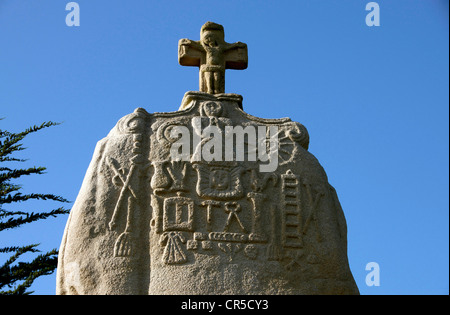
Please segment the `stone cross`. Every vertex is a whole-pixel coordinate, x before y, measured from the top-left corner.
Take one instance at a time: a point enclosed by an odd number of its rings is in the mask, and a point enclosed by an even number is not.
[[[184,66],[195,66],[199,67],[199,88],[201,92],[206,92],[210,94],[217,94],[225,92],[225,69],[236,69],[241,70],[247,68],[248,62],[247,44],[239,42],[230,44],[224,41],[224,30],[223,26],[212,22],[207,22],[201,27],[200,37],[200,41],[195,41],[187,39],[180,39],[178,47],[178,55],[179,63]]]

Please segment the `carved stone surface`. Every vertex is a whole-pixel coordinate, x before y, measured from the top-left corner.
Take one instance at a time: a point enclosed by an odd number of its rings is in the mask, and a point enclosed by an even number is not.
[[[150,114],[141,108],[122,118],[106,137],[98,143],[78,196],[69,217],[60,249],[57,273],[57,294],[359,294],[348,264],[346,222],[335,191],[318,161],[308,150],[309,136],[304,126],[289,119],[264,119],[251,116],[242,110],[242,96],[234,94],[195,92],[186,92],[179,111]],[[233,146],[216,141],[218,137],[235,141]],[[238,144],[238,132],[249,131],[242,139],[242,148]],[[175,146],[187,134],[187,147]],[[267,172],[262,167],[274,164],[275,168]],[[276,154],[260,155],[267,148]],[[257,130],[257,138],[250,133]]]
[[[57,293],[65,294],[357,294],[358,290],[349,269],[346,250],[346,222],[336,194],[319,162],[307,150],[309,138],[305,127],[288,119],[263,119],[254,117],[241,110],[242,98],[231,94],[212,95],[199,92],[187,92],[183,101],[182,110],[176,112],[150,114],[139,108],[133,113],[121,119],[105,139],[101,140],[98,144],[78,197],[70,215],[60,250]],[[184,126],[192,133],[196,133],[191,121],[196,117],[207,118],[204,106],[213,101],[220,105],[216,122],[221,131],[226,126],[278,126],[279,165],[274,172],[259,172],[261,161],[215,162],[174,160],[170,153],[171,145],[177,140],[170,131],[174,126]],[[196,149],[192,145],[190,158]]]

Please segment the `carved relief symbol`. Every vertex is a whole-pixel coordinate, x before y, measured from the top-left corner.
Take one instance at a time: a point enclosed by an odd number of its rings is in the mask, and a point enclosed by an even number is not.
[[[133,197],[137,199],[137,195],[134,190],[131,186],[130,183],[135,167],[133,164],[128,172],[127,169],[121,168],[116,160],[108,156],[107,162],[111,169],[114,171],[115,175],[113,178],[113,182],[116,186],[121,187],[121,191],[113,213],[113,215],[109,223],[110,230],[113,230],[115,228],[120,207],[121,207],[123,202],[126,197],[126,193],[129,192]]]
[[[317,218],[317,212],[321,198],[324,194],[320,188],[314,193],[311,185],[305,180],[301,181],[299,177],[289,170],[281,176],[282,180],[282,205],[281,222],[282,226],[281,239],[282,246],[285,250],[284,256],[279,252],[272,250],[270,258],[273,260],[280,260],[284,257],[289,259],[286,267],[289,271],[298,265],[302,269],[306,265],[300,261],[306,259],[307,264],[314,264],[316,261],[316,256],[313,254],[306,255],[303,242],[303,238],[306,233],[313,220],[316,229],[316,238],[318,242],[322,241]],[[302,185],[306,187],[306,193],[307,197],[303,201],[301,190]],[[302,208],[306,204],[306,209]],[[303,218],[307,216],[305,221]]]
[[[181,197],[179,192],[177,197],[172,197],[164,199],[163,216],[163,230],[166,231],[174,230],[181,231],[193,231],[193,225],[194,203],[190,198]]]
[[[161,246],[165,246],[164,251],[162,257],[164,263],[169,264],[181,264],[187,261],[186,255],[181,247],[181,243],[185,244],[186,240],[182,233],[177,231],[171,231],[169,232],[165,232],[161,235],[160,242]]]
[[[206,212],[207,210],[206,217],[206,225],[207,231],[212,231],[211,225],[212,223],[212,209],[215,207],[219,208],[221,207],[221,203],[216,201],[209,200],[205,200],[199,205],[206,207]]]
[[[258,254],[258,248],[253,244],[248,244],[244,249],[244,255],[253,260],[257,258]]]
[[[278,178],[276,174],[271,173],[260,176],[260,173],[255,169],[251,169],[251,187],[253,191],[247,194],[247,198],[251,201],[253,206],[252,209],[252,228],[251,233],[249,237],[252,240],[265,242],[267,238],[263,230],[262,225],[262,209],[267,208],[271,208],[271,205],[266,206],[266,204],[269,199],[267,194],[262,192],[266,189],[269,182],[271,182],[273,187],[277,184]]]
[[[222,138],[225,132],[225,127],[232,125],[232,120],[228,118],[223,117],[223,106],[220,102],[208,101],[203,103],[200,109],[200,116],[194,117],[191,123],[194,134],[193,137],[193,149],[193,153],[191,157],[191,162],[197,162],[207,160],[223,161],[223,157],[224,150],[222,141],[216,141],[221,138]],[[214,137],[210,135],[214,133]]]
[[[171,197],[164,199],[163,209],[162,228],[164,232],[160,238],[160,242],[161,246],[165,246],[162,258],[165,263],[170,264],[179,264],[184,263],[187,259],[183,249],[183,244],[187,242],[181,231],[193,231],[194,200],[181,196],[181,192],[178,192],[178,197]],[[156,205],[157,201],[155,196],[152,196],[153,204]]]
[[[319,263],[318,257],[314,254],[307,255],[303,249],[298,249],[300,250],[288,252],[286,256],[290,259],[285,266],[286,270],[291,271],[300,268],[302,272],[313,274],[318,272],[317,264]]]
[[[264,203],[266,202],[267,198],[266,194],[261,193],[249,192],[247,196],[252,202],[253,206],[252,211],[253,216],[252,217],[252,228],[251,233],[249,237],[251,240],[258,241],[266,241],[266,237],[263,230],[262,225],[261,219],[262,219],[261,215],[262,215],[261,211],[264,207]]]
[[[290,169],[285,174],[281,175],[282,181],[282,204],[283,208],[282,219],[282,237],[283,247],[288,248],[299,248],[303,247],[302,234],[302,212],[300,194],[300,187],[298,178]]]
[[[222,191],[229,189],[231,178],[230,179],[230,174],[228,171],[221,169],[213,169],[210,174],[210,186],[213,190],[217,190]]]
[[[294,123],[281,129],[276,135],[278,138],[278,153],[279,165],[284,165],[289,163],[293,161],[297,152],[298,152],[300,146],[307,150],[309,146],[309,135],[306,128],[302,125],[298,123]]]
[[[319,203],[321,199],[325,194],[320,187],[313,197],[313,192],[312,185],[305,181],[304,180],[303,185],[305,185],[308,198],[310,211],[303,228],[303,234],[307,234],[306,233],[311,221],[313,221],[315,225],[316,235],[316,240],[321,243],[322,237],[318,223],[317,214]]]
[[[193,239],[187,241],[187,249],[190,250],[195,250],[199,248],[199,244],[200,244],[202,249],[205,250],[211,250],[212,248],[212,244],[210,240],[208,240],[208,236],[206,233],[198,232],[194,232],[193,237]]]
[[[223,107],[221,103],[219,102],[210,101],[203,104],[202,108],[203,112],[201,113],[211,118],[210,124],[217,125],[218,125],[218,121],[216,117],[220,117],[222,115],[223,111]]]
[[[242,245],[238,243],[218,243],[218,248],[223,252],[227,254],[228,254],[229,260],[231,262],[235,256],[235,254],[241,251],[242,249]]]
[[[127,256],[131,256],[133,253],[132,236],[132,226],[133,212],[137,205],[135,201],[138,199],[135,191],[132,185],[132,181],[137,167],[143,163],[140,146],[141,146],[142,135],[138,134],[133,134],[133,156],[130,160],[131,166],[129,171],[121,167],[117,161],[109,157],[106,161],[115,174],[113,181],[114,185],[121,187],[120,193],[114,209],[112,217],[109,223],[109,228],[112,232],[116,227],[120,211],[124,206],[124,203],[127,202],[127,215],[125,231],[121,233],[116,241],[114,249],[114,256],[118,257]]]
[[[270,181],[272,182],[272,186],[276,186],[278,181],[278,177],[276,174],[270,173],[264,174],[261,179],[261,177],[259,171],[258,173],[256,169],[251,169],[251,187],[253,192],[262,192],[267,186]]]
[[[238,224],[243,233],[247,233],[245,228],[242,223],[237,213],[241,211],[241,206],[236,202],[226,202],[225,205],[225,212],[229,214],[223,231],[227,233],[229,229],[233,218]]]
[[[184,181],[186,174],[187,166],[186,162],[182,161],[160,161],[158,162],[153,162],[154,172],[151,182],[151,187],[156,193],[174,191],[185,191],[188,189],[185,188]]]
[[[185,162],[179,161],[172,161],[170,162],[170,166],[168,169],[169,174],[172,180],[172,183],[171,190],[178,191],[185,191],[187,190],[184,185],[184,181],[186,174],[186,169],[187,165]]]
[[[267,252],[268,260],[275,261],[281,260],[282,256],[282,252],[281,243],[279,232],[280,228],[280,224],[278,216],[279,213],[277,205],[272,205],[270,208],[270,218],[271,224],[270,222],[271,229],[270,242],[267,248]]]
[[[192,166],[197,170],[198,178],[196,188],[197,194],[201,197],[222,200],[243,198],[243,190],[240,177],[244,170],[241,166],[212,166],[199,163]]]
[[[297,267],[302,267],[301,259],[304,255],[304,253],[302,249],[300,249],[294,252],[288,252],[287,256],[288,256],[290,260],[285,267],[288,271],[294,270],[296,266]]]
[[[316,213],[321,199],[324,194],[320,188],[313,196],[312,185],[305,180],[301,183],[306,187],[307,201],[309,212],[306,220],[302,219],[306,211],[302,208],[302,204],[300,188],[301,187],[299,179],[290,169],[284,174],[282,176],[282,194],[284,209],[282,220],[283,224],[282,228],[283,232],[283,243],[284,247],[295,248],[299,248],[303,247],[302,237],[307,231],[312,220],[315,223],[317,240],[320,242],[322,238],[321,236]]]

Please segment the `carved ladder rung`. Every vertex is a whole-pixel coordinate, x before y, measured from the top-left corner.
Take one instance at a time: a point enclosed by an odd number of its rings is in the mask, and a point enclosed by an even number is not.
[[[287,206],[292,206],[296,208],[297,208],[298,202],[296,201],[284,201],[284,205]]]
[[[301,235],[298,233],[292,232],[290,233],[286,233],[286,237],[289,239],[300,239]]]
[[[296,248],[300,248],[302,247],[302,243],[301,238],[293,236],[289,237],[287,237],[284,245],[285,247]]]
[[[284,210],[284,214],[287,215],[296,215],[296,216],[300,214],[298,210],[296,209],[298,208],[293,208],[295,209],[289,209],[291,210],[286,209]]]

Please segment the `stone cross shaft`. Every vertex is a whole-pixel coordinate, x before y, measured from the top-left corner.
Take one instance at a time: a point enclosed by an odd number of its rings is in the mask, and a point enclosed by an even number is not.
[[[199,42],[187,39],[180,39],[178,47],[178,55],[179,63],[184,66],[195,66],[199,67],[199,88],[201,92],[205,92],[211,94],[225,93],[225,69],[237,69],[239,70],[246,69],[248,64],[248,58],[247,45],[241,42],[231,43],[224,42],[224,30],[223,26],[212,22],[206,22],[201,29]]]

